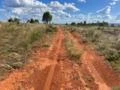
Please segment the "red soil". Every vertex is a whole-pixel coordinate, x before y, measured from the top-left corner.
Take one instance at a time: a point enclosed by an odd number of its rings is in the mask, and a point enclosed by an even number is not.
[[[42,50],[42,51],[38,49],[33,55],[33,58],[30,60],[31,62],[21,70],[17,70],[13,72],[4,80],[0,82],[0,90],[111,90],[111,87],[120,85],[120,80],[109,66],[105,63],[104,58],[98,55],[95,51],[91,49],[85,44],[81,42],[79,37],[71,34],[71,33],[68,32],[68,34],[67,38],[72,39],[78,49],[83,51],[81,59],[82,64],[80,65],[79,65],[72,61],[68,58],[66,50],[64,44],[64,39],[65,37],[62,28],[58,28],[58,31],[56,35],[53,40],[52,44],[48,50]]]

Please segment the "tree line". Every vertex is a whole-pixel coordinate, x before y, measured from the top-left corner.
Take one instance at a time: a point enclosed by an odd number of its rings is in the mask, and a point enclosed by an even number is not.
[[[70,24],[69,25],[75,26],[73,25],[80,26],[109,26],[109,23],[104,21],[103,22],[99,22],[99,21],[95,23],[88,23],[85,21],[83,22],[79,22],[77,23],[73,22]],[[68,25],[67,22],[66,25]]]
[[[42,17],[43,24],[44,23],[49,24],[52,20],[52,16],[50,12],[48,11],[44,13]],[[20,19],[18,18],[10,18],[9,20],[8,18],[8,22],[12,23],[16,23],[19,24],[20,23]],[[26,23],[39,23],[39,20],[37,19],[30,18],[32,19],[27,20]]]

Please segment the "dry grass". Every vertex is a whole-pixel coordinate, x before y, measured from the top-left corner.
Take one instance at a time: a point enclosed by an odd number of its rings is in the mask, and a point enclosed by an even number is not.
[[[75,62],[80,64],[81,52],[82,51],[80,51],[75,47],[75,43],[71,40],[70,39],[66,39],[65,42],[65,46],[68,54],[68,58],[69,56],[70,60],[75,61]]]
[[[71,32],[75,32],[80,33],[80,34],[85,42],[87,41],[87,43],[92,45],[92,47],[96,48],[100,53],[100,54],[105,56],[106,60],[108,60],[108,61],[111,65],[116,71],[120,71],[120,27],[101,27],[93,26],[79,27],[75,26],[77,27],[68,27],[66,28],[70,29]]]
[[[31,50],[32,51],[34,46],[36,46],[36,44],[40,44],[37,46],[41,47],[48,48],[50,43],[51,43],[52,37],[53,36],[55,32],[55,28],[44,25],[38,24],[10,24],[4,23],[6,24],[1,24],[0,31],[0,76],[3,76],[4,74],[5,73],[11,71],[11,69],[17,69],[21,67],[26,63],[28,56],[29,55],[31,54]],[[47,29],[51,29],[50,33],[49,30]]]

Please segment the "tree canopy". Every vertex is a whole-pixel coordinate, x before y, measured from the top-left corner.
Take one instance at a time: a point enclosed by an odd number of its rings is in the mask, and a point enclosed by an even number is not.
[[[48,23],[52,21],[52,14],[51,16],[50,11],[49,13],[48,11],[44,13],[42,19],[43,22],[48,24]]]
[[[26,22],[29,23],[39,23],[39,21],[40,20],[36,19],[31,18],[31,19]]]
[[[14,23],[18,23],[19,24],[20,23],[20,19],[16,18],[12,18],[8,19],[8,23],[9,22],[12,23],[10,22]]]

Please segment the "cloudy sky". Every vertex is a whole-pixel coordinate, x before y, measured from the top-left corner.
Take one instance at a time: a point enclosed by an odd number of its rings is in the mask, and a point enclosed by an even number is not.
[[[41,20],[42,16],[45,11],[49,11],[51,12],[53,16],[53,21],[51,22],[58,23],[63,23],[76,21],[74,22],[80,22],[85,20],[88,22],[105,21],[107,21],[113,23],[120,23],[120,0],[0,0],[0,21],[6,21],[8,18],[13,17],[17,17],[21,19],[23,21],[25,21],[31,18],[33,18]]]

